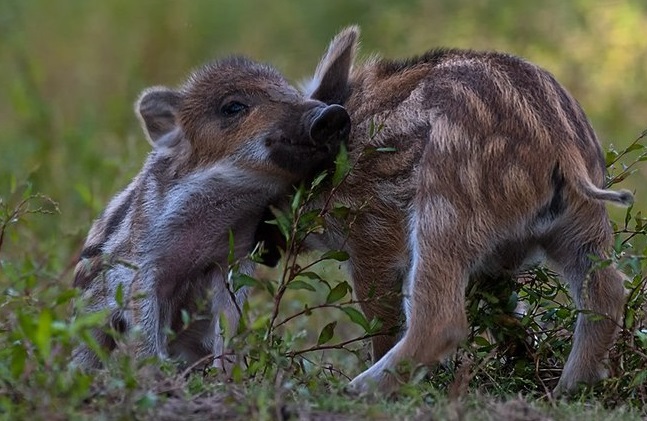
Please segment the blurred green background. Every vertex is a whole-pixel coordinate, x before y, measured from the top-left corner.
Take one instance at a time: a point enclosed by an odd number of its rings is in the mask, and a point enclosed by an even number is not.
[[[0,0],[0,197],[8,198],[13,185],[29,180],[35,189],[60,202],[60,217],[34,216],[23,233],[11,232],[2,251],[14,257],[30,255],[46,261],[51,270],[60,274],[84,239],[90,224],[105,204],[139,170],[148,148],[131,109],[138,92],[151,85],[180,83],[191,69],[208,60],[231,53],[241,53],[271,63],[296,83],[313,71],[330,38],[343,26],[357,22],[362,28],[362,57],[378,52],[384,57],[405,57],[438,46],[504,50],[523,56],[552,71],[583,105],[605,145],[626,146],[647,127],[647,2],[643,0],[613,1],[573,0],[547,0],[532,2],[493,0],[339,0],[311,1],[267,0],[248,1],[180,0],[114,0],[94,1],[72,0]],[[638,191],[638,203],[647,203],[644,169],[623,184]]]

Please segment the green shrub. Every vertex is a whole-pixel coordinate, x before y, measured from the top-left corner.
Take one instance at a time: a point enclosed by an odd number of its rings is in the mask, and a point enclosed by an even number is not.
[[[340,412],[354,400],[327,400],[322,393],[338,396],[349,380],[367,365],[366,341],[381,328],[380,320],[367,320],[359,310],[351,286],[338,266],[349,257],[343,250],[331,250],[305,258],[301,256],[307,236],[326,230],[324,215],[332,215],[348,227],[361,209],[351,209],[335,204],[335,186],[322,209],[313,208],[313,200],[325,184],[340,185],[354,166],[343,149],[332,174],[322,174],[309,185],[297,188],[288,209],[276,209],[274,222],[287,243],[282,265],[275,271],[262,271],[254,278],[237,273],[238,262],[230,260],[230,289],[252,286],[252,299],[242,309],[242,323],[238,332],[227,332],[228,346],[241,356],[239,364],[225,377],[215,369],[179,368],[165,361],[134,361],[123,353],[107,360],[108,370],[86,373],[69,366],[69,357],[74,345],[81,340],[98,349],[89,333],[105,325],[105,314],[72,315],[78,293],[61,280],[73,267],[67,264],[61,275],[59,265],[26,253],[4,253],[8,243],[13,246],[29,236],[30,221],[34,218],[57,219],[58,205],[46,196],[32,192],[28,184],[21,186],[13,183],[7,199],[0,199],[0,263],[2,270],[0,353],[0,415],[16,420],[34,414],[44,417],[53,412],[64,417],[89,417],[110,412],[112,417],[123,418],[146,416],[164,408],[174,399],[191,401],[205,394],[229,393],[238,406],[236,395],[256,398],[252,407],[235,407],[234,413],[271,414],[279,400],[309,401]],[[468,341],[450,360],[429,370],[415,370],[410,386],[404,387],[400,398],[410,408],[449,397],[453,400],[476,394],[502,398],[521,393],[541,399],[548,398],[568,354],[576,313],[565,289],[552,272],[537,267],[513,279],[476,279],[469,285],[467,310],[471,325]],[[617,344],[611,351],[609,364],[613,376],[591,390],[584,390],[575,400],[595,399],[610,407],[629,406],[643,412],[647,401],[647,352],[646,281],[642,271],[647,249],[645,218],[632,206],[613,226],[617,236],[612,258],[597,265],[616,264],[626,273],[628,298]],[[634,173],[637,162],[647,159],[643,135],[623,151],[609,150],[607,157],[610,170],[609,186]],[[389,150],[368,150],[364,153],[389,153]],[[251,257],[255,259],[261,250],[256,250]]]

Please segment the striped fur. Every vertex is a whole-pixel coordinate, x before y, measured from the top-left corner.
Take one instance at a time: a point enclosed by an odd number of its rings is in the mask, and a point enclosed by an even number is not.
[[[391,373],[405,359],[424,365],[434,364],[453,351],[466,334],[465,290],[469,277],[514,272],[532,257],[542,254],[569,284],[577,307],[604,315],[605,319],[594,321],[583,314],[579,316],[572,350],[556,390],[569,393],[581,382],[590,384],[607,375],[603,362],[612,343],[624,300],[621,272],[610,266],[592,271],[590,256],[608,259],[612,236],[603,200],[626,206],[632,202],[631,192],[604,190],[605,167],[600,143],[579,104],[548,72],[526,61],[507,54],[449,49],[436,49],[402,62],[375,58],[359,64],[353,62],[359,30],[352,26],[335,37],[312,78],[316,85],[323,80],[332,92],[306,84],[306,93],[315,99],[340,103],[348,109],[353,125],[348,148],[355,161],[366,147],[393,147],[396,152],[366,154],[336,193],[335,200],[361,211],[346,242],[342,230],[332,230],[322,240],[326,246],[348,248],[356,293],[368,318],[380,317],[387,332],[399,327],[402,307],[406,316],[406,328],[399,342],[392,333],[373,339],[374,365],[352,381],[351,387],[362,392],[374,386],[386,393],[394,390],[399,382]],[[369,127],[383,127],[376,135],[369,137]]]
[[[211,63],[196,71],[178,91],[158,86],[144,91],[134,107],[147,137],[154,147],[140,172],[126,188],[114,197],[91,228],[75,272],[74,286],[82,290],[87,312],[108,310],[111,327],[124,334],[135,357],[175,357],[190,363],[212,353],[217,357],[224,353],[222,331],[233,332],[238,325],[238,311],[246,295],[245,288],[233,293],[227,285],[230,232],[234,238],[234,257],[242,260],[240,271],[250,275],[254,265],[245,258],[255,245],[256,228],[261,224],[268,206],[288,193],[292,184],[310,176],[334,157],[340,142],[349,132],[349,117],[344,109],[306,98],[288,84],[273,68],[236,57]],[[75,349],[73,361],[82,367],[99,367],[100,359],[84,344]],[[108,351],[112,351],[118,343],[104,330],[95,332],[95,340]],[[183,325],[182,310],[198,318],[189,327]],[[116,301],[120,289],[123,294],[123,306]],[[229,326],[219,326],[221,313]],[[218,358],[215,364],[224,368],[224,359]],[[169,329],[175,332],[173,339],[166,336]],[[140,335],[130,335],[136,326]]]

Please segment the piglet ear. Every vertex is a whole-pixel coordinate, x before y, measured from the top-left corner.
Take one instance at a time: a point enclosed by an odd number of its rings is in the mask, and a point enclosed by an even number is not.
[[[179,92],[165,87],[153,87],[144,90],[135,104],[135,112],[139,120],[149,142],[155,147],[169,147],[178,143],[181,139],[181,132],[178,123],[178,118],[179,108],[181,104],[181,96]]]
[[[348,83],[352,66],[355,56],[358,42],[359,30],[358,26],[351,26],[341,31],[332,41],[317,67],[313,77],[303,88],[305,94],[309,97],[323,102],[329,104],[343,104],[347,98],[349,93],[349,88]]]

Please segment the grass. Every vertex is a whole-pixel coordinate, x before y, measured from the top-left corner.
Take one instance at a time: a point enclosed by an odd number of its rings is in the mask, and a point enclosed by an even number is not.
[[[289,419],[644,419],[647,393],[644,258],[647,246],[641,210],[645,207],[644,139],[631,143],[646,126],[647,104],[647,41],[642,35],[647,9],[641,0],[605,3],[546,1],[540,5],[502,1],[366,2],[331,1],[319,4],[281,0],[245,4],[233,3],[158,1],[86,3],[81,1],[7,0],[0,5],[0,151],[0,419]],[[362,341],[351,341],[370,332],[372,322],[355,315],[343,263],[331,258],[313,269],[331,288],[314,279],[297,278],[311,287],[289,287],[279,301],[277,323],[299,313],[267,340],[267,318],[275,309],[275,296],[257,287],[247,310],[248,330],[233,343],[249,358],[229,382],[213,371],[185,373],[174,366],[135,362],[125,356],[114,359],[109,371],[87,375],[68,367],[70,348],[101,321],[93,317],[71,319],[76,293],[71,287],[71,271],[90,224],[110,198],[138,171],[148,147],[132,113],[132,101],[143,88],[157,84],[175,85],[193,67],[216,56],[237,51],[274,64],[294,81],[311,73],[329,38],[342,26],[359,22],[363,31],[363,56],[378,51],[388,57],[404,57],[440,45],[504,50],[525,56],[549,69],[581,101],[608,150],[607,159],[614,182],[637,191],[637,204],[627,212],[613,210],[617,239],[615,257],[628,277],[626,286],[631,293],[618,343],[611,353],[612,378],[593,390],[580,393],[571,402],[551,400],[547,393],[556,381],[570,345],[568,332],[575,316],[562,288],[546,271],[531,271],[525,283],[484,294],[474,289],[468,309],[473,327],[469,342],[447,363],[432,370],[431,381],[421,375],[396,399],[350,397],[342,392],[349,379],[366,367],[368,350]],[[517,296],[529,302],[534,311],[522,320],[522,331],[541,332],[527,352],[512,356],[508,353],[519,330],[501,331],[507,304]],[[264,270],[256,276],[280,289],[281,271]],[[322,308],[304,313],[304,304]]]
[[[340,250],[296,258],[306,233],[321,229],[320,220],[307,218],[312,212],[307,203],[317,192],[302,187],[290,209],[276,217],[288,244],[282,268],[259,271],[252,283],[256,285],[251,301],[243,310],[243,327],[229,344],[243,360],[226,376],[216,370],[178,367],[171,362],[137,361],[122,352],[106,360],[107,370],[85,373],[69,366],[69,353],[77,341],[87,341],[92,329],[104,326],[106,314],[80,314],[68,317],[77,292],[62,284],[56,272],[32,259],[2,260],[3,273],[9,281],[0,307],[3,315],[0,342],[0,415],[8,419],[39,418],[72,419],[247,419],[507,419],[639,419],[646,415],[647,337],[645,307],[647,283],[641,272],[645,254],[637,249],[647,235],[640,212],[628,208],[623,222],[614,224],[617,234],[614,261],[626,271],[629,296],[618,342],[611,352],[610,367],[614,376],[591,390],[584,390],[569,401],[553,399],[550,394],[566,358],[576,314],[563,287],[550,272],[538,268],[523,275],[520,282],[489,282],[468,288],[468,313],[472,328],[468,341],[452,358],[428,372],[417,370],[396,398],[351,396],[343,390],[349,379],[367,367],[367,349],[360,340],[379,329],[379,322],[366,320],[357,309],[340,263],[349,257]],[[28,231],[29,221],[35,218],[57,218],[60,210],[52,200],[27,188],[16,190],[0,208],[0,254],[6,238]],[[640,160],[646,154],[640,138],[624,151],[609,154],[609,162],[638,153],[631,159]],[[525,301],[527,309],[523,316],[511,317],[517,300]],[[630,162],[622,167],[631,172]]]

